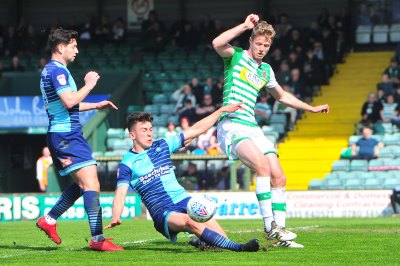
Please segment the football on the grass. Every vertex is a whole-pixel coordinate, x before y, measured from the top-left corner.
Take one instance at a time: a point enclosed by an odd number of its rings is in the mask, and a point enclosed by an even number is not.
[[[198,195],[191,197],[192,198],[188,201],[187,208],[187,213],[191,219],[197,222],[202,223],[206,222],[212,218],[216,212],[217,207],[215,201],[210,197],[206,195],[202,194],[203,195]]]

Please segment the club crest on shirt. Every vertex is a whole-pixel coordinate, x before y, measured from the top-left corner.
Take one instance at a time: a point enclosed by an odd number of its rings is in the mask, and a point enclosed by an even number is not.
[[[56,77],[60,85],[66,85],[66,82],[67,84],[66,78],[64,74],[61,74]]]

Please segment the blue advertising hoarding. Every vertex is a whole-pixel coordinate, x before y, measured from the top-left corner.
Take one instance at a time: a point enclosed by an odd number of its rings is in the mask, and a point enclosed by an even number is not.
[[[0,97],[0,128],[28,128],[43,127],[47,128],[49,122],[44,105],[43,100],[41,96],[11,96],[7,97]],[[84,100],[84,102],[100,102],[109,98],[109,94],[99,94],[97,95],[88,95]],[[80,121],[82,125],[88,122],[93,115],[98,111],[96,110],[92,110],[90,111],[80,112]]]

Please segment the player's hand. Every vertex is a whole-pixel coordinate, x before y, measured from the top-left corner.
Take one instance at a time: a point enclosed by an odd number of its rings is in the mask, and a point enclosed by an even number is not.
[[[259,18],[259,16],[255,14],[251,14],[247,16],[245,22],[244,21],[244,26],[249,30],[254,28],[254,26],[258,24]]]
[[[105,101],[98,102],[96,108],[98,110],[102,110],[108,108],[116,110],[118,110],[118,107],[115,105],[110,101],[104,100]]]
[[[98,73],[94,71],[91,71],[87,73],[84,79],[85,85],[91,89],[93,89],[97,83],[100,77]]]
[[[244,109],[242,105],[245,103],[241,102],[239,103],[237,103],[221,107],[220,110],[223,112],[231,113],[237,111],[239,109]]]
[[[313,107],[311,111],[313,113],[329,113],[329,105],[327,104],[323,104],[325,105],[321,105]]]
[[[40,184],[40,190],[43,192],[47,191],[46,190],[46,186],[42,184]]]
[[[107,229],[115,227],[121,225],[122,223],[120,219],[113,219],[108,225],[104,227],[104,230],[108,230]]]

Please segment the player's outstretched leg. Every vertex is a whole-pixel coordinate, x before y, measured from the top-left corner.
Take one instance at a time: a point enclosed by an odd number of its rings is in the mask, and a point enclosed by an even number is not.
[[[238,252],[255,252],[259,250],[259,243],[258,239],[253,239],[248,242],[244,244],[239,244],[230,240],[214,231],[207,228],[205,228],[199,239],[203,242],[209,245]]]
[[[80,187],[75,183],[73,183],[65,189],[58,201],[56,203],[47,215],[39,218],[36,224],[38,228],[45,232],[47,235],[54,243],[59,244],[61,243],[61,240],[56,229],[57,225],[56,220],[66,211],[71,207],[78,198],[82,195],[82,191]]]

